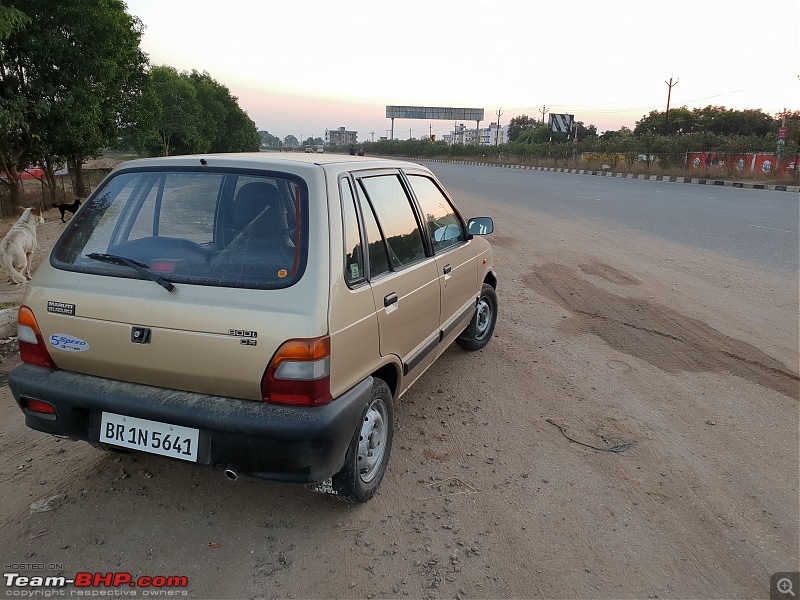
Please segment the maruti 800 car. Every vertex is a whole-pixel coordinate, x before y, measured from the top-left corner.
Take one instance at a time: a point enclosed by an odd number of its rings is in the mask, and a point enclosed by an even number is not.
[[[73,218],[28,287],[19,312],[19,346],[23,363],[9,375],[10,387],[30,428],[110,450],[146,452],[223,469],[230,479],[242,475],[306,484],[351,502],[364,502],[374,494],[386,471],[392,445],[395,403],[453,341],[469,351],[483,348],[492,336],[498,312],[491,246],[481,237],[493,230],[491,217],[464,218],[429,169],[407,162],[332,155],[229,154],[145,159],[128,162],[114,169]]]

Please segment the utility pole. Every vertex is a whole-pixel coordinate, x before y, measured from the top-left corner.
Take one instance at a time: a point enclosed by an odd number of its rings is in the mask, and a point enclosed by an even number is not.
[[[495,139],[495,143],[496,147],[498,145],[498,141],[500,129],[500,117],[504,113],[502,113],[500,108],[496,113],[498,118],[497,121],[497,126]]]
[[[429,124],[429,141],[432,137],[432,124]]]
[[[545,105],[543,105],[542,109],[539,111],[542,115],[542,122],[544,125],[545,121],[545,115],[547,114],[547,110]]]
[[[778,135],[776,157],[776,161],[775,170],[774,174],[777,175],[780,170],[782,153],[785,142],[786,128],[785,130],[786,120],[786,107],[784,107],[783,112],[782,125]]]
[[[665,84],[667,84],[669,88],[665,119],[665,129],[664,134],[667,135],[668,133],[668,121],[671,92],[672,87],[678,83],[679,79],[673,83],[671,76],[668,83],[665,79]]]

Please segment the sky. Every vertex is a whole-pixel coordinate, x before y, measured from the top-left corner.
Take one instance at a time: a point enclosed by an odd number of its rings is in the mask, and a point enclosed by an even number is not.
[[[323,137],[325,130],[341,127],[358,131],[359,142],[386,136],[392,124],[385,113],[386,105],[484,108],[486,126],[499,118],[501,125],[522,114],[541,119],[541,112],[574,114],[577,121],[596,125],[599,132],[630,126],[654,109],[664,112],[672,77],[670,107],[714,105],[737,109],[760,109],[773,115],[785,107],[800,111],[800,2],[796,0],[532,0],[399,0],[125,0],[129,11],[146,25],[141,45],[153,64],[206,72],[229,89],[258,127],[282,138],[290,134],[300,139]],[[395,120],[394,136],[401,140],[435,133],[439,138],[454,128],[451,121]]]

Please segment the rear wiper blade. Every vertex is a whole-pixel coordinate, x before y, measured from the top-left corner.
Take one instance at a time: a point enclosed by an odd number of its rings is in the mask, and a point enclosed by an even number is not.
[[[150,280],[160,285],[169,292],[175,291],[175,287],[171,282],[164,278],[149,271],[148,265],[122,256],[104,253],[90,253],[85,257],[107,263],[129,266]]]

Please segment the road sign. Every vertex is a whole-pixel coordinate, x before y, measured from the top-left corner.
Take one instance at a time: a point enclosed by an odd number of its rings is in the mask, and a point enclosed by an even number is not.
[[[550,113],[550,129],[551,133],[571,133],[574,119],[574,115],[566,114],[558,114]]]
[[[778,135],[778,139],[785,139],[786,137],[786,127],[780,127],[779,130]]]

